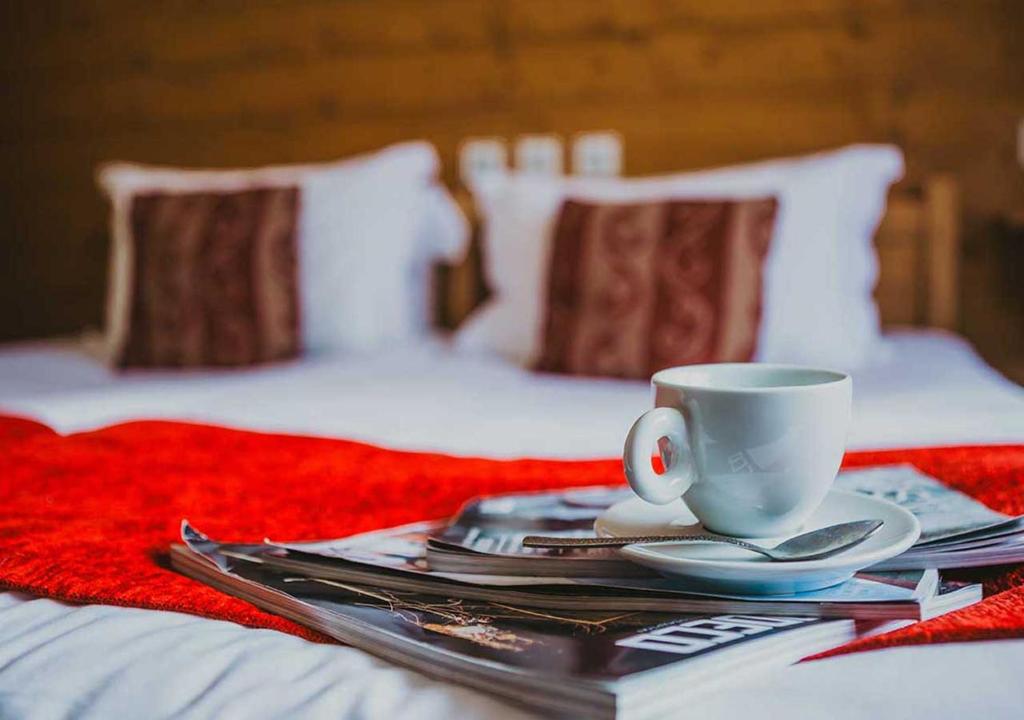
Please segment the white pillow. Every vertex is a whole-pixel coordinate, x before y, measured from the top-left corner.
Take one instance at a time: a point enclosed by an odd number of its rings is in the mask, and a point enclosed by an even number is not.
[[[398,144],[370,154],[331,163],[227,170],[197,170],[114,163],[100,167],[98,181],[112,200],[113,247],[107,318],[127,287],[129,235],[128,216],[132,196],[142,192],[194,192],[242,189],[257,186],[298,186],[301,190],[299,229],[299,286],[303,348],[307,352],[362,351],[415,338],[429,332],[431,311],[430,282],[432,264],[441,258],[456,261],[468,244],[468,226],[458,207],[437,181],[439,161],[434,147],[424,141]]]
[[[879,316],[871,293],[878,273],[872,237],[883,212],[889,186],[903,174],[902,154],[896,146],[858,145],[812,155],[668,176],[630,179],[565,177],[547,178],[518,174],[489,178],[473,190],[484,224],[485,273],[494,295],[458,332],[455,343],[462,349],[495,353],[527,367],[536,363],[546,302],[548,261],[553,227],[565,199],[614,202],[639,202],[677,198],[746,198],[775,195],[780,204],[775,232],[766,262],[762,320],[755,359],[850,369],[866,364],[879,337]]]

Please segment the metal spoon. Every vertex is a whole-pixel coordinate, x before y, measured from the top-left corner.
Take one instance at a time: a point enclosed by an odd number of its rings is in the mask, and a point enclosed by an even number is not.
[[[840,552],[865,540],[883,525],[883,520],[863,520],[833,525],[793,537],[772,548],[765,548],[733,537],[711,534],[671,536],[667,535],[580,538],[528,536],[521,541],[524,547],[582,549],[619,547],[635,544],[655,544],[696,542],[730,544],[765,556],[775,561],[792,561],[818,559]]]

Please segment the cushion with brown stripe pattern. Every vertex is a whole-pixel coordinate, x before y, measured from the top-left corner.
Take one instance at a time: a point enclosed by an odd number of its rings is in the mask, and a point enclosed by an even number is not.
[[[671,200],[630,204],[601,204],[568,200],[563,204],[556,225],[549,272],[547,313],[543,333],[543,348],[537,369],[578,375],[644,378],[665,367],[696,363],[750,361],[754,356],[760,321],[764,261],[773,230],[777,204],[774,198],[746,200]]]
[[[299,190],[293,186],[232,191],[140,194],[132,198],[129,213],[128,291],[116,312],[123,315],[115,325],[122,328],[115,364],[125,367],[241,366],[293,357],[300,352],[296,246]]]

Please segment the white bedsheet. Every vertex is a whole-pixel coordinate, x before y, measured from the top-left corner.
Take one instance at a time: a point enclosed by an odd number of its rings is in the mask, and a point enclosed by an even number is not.
[[[66,433],[139,417],[183,418],[254,428],[357,438],[389,446],[492,456],[615,457],[631,420],[648,406],[650,394],[644,383],[568,379],[534,375],[493,360],[454,356],[437,344],[372,357],[314,360],[245,372],[112,374],[74,348],[46,343],[0,349],[0,410],[37,418]],[[0,718],[391,718],[519,718],[523,713],[481,695],[392,667],[352,648],[315,645],[293,637],[180,614],[98,606],[76,607],[12,593],[0,593]],[[799,665],[779,671],[680,710],[679,717],[842,718],[962,717],[982,714],[989,719],[1024,715],[1024,694],[1016,672],[1024,663],[1024,640],[888,650]],[[854,376],[855,407],[850,447],[874,447],[1024,441],[1024,392],[987,367],[963,340],[934,332],[890,335],[878,366]]]
[[[113,373],[72,346],[35,343],[0,349],[0,410],[37,418],[65,433],[137,418],[180,418],[249,428],[360,439],[388,446],[497,457],[612,457],[618,455],[631,422],[650,405],[651,393],[645,382],[570,378],[528,372],[497,359],[459,355],[434,342],[372,356],[315,359],[245,371]],[[964,340],[941,332],[905,332],[887,336],[877,364],[854,376],[854,410],[849,447],[866,448],[1016,441],[1024,440],[1024,390],[989,368]]]
[[[50,600],[0,593],[0,624],[5,637],[0,646],[0,718],[50,719],[75,717],[90,720],[181,718],[209,720],[397,718],[521,720],[531,715],[478,693],[425,678],[350,648],[316,644],[268,630],[256,630],[182,614],[100,606],[75,608]],[[956,645],[911,647],[847,656],[780,669],[681,709],[677,718],[783,720],[945,718],[1020,718],[1024,707],[1024,688],[1019,679],[1024,641],[991,641]]]

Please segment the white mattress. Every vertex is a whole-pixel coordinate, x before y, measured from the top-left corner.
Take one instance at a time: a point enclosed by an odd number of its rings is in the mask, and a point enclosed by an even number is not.
[[[64,433],[133,418],[184,418],[244,427],[357,438],[389,446],[491,456],[588,457],[617,455],[629,424],[651,401],[645,383],[570,379],[532,374],[494,360],[453,355],[437,343],[370,357],[320,359],[244,372],[113,374],[69,344],[36,343],[0,349],[0,410],[40,419]],[[394,668],[351,648],[315,645],[293,637],[180,614],[98,606],[77,607],[11,593],[0,593],[0,718],[232,718],[519,717],[523,713],[478,694]],[[753,715],[766,718],[869,717],[1019,717],[1024,711],[1024,695],[1016,671],[1024,662],[1024,640],[886,650],[787,668],[679,711],[681,716],[711,718]],[[1024,392],[986,366],[965,342],[947,334],[906,332],[888,337],[875,367],[854,376],[855,410],[849,445],[856,448],[1024,441]]]

